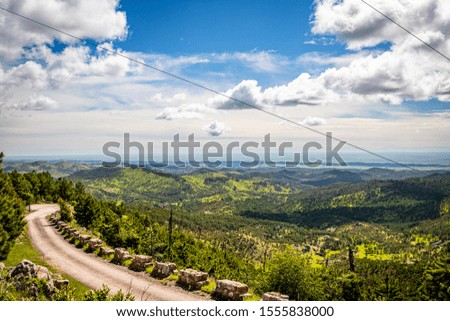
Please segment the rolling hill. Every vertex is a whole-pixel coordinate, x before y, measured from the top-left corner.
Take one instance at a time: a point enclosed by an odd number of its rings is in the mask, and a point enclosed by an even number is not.
[[[450,193],[450,174],[433,174],[425,177],[390,180],[370,179],[374,177],[404,177],[406,173],[394,173],[390,170],[373,170],[357,171],[331,170],[327,171],[303,170],[299,171],[283,170],[269,173],[203,170],[183,175],[176,175],[148,169],[134,168],[97,168],[90,170],[77,172],[69,177],[72,181],[81,181],[94,196],[108,200],[121,200],[128,204],[136,205],[159,206],[182,202],[184,209],[197,214],[242,216],[249,218],[286,222],[302,226],[324,228],[359,221],[382,223],[411,222],[437,218]]]

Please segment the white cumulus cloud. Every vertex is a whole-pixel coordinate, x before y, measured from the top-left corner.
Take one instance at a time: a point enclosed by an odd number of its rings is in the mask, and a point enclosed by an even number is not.
[[[330,68],[316,78],[324,87],[342,95],[358,95],[373,101],[382,101],[398,105],[405,100],[427,100],[435,98],[442,101],[450,101],[450,65],[448,61],[359,0],[319,0],[317,4],[313,20],[313,33],[334,35],[350,49],[357,50],[374,46],[383,43],[390,43],[389,48],[382,53],[374,53],[354,59],[348,66],[340,68]],[[426,0],[418,1],[410,0],[396,1],[374,0],[369,2],[376,8],[400,24],[433,47],[445,54],[450,55],[450,8],[446,0]]]
[[[118,11],[119,0],[98,0],[94,1],[88,0],[69,1],[51,0],[42,1],[28,0],[0,0],[0,5],[10,10],[81,38],[90,38],[98,40],[115,39],[123,39],[127,34],[126,12]],[[18,59],[23,52],[24,47],[34,45],[49,44],[56,40],[66,43],[75,43],[77,40],[9,13],[3,12],[0,16],[0,56],[8,60]]]
[[[21,101],[10,106],[14,109],[24,110],[29,111],[31,110],[36,111],[41,111],[46,110],[53,109],[57,107],[57,102],[54,100],[46,96],[37,94],[34,94],[31,96],[26,100]]]
[[[317,126],[324,125],[328,122],[325,119],[318,117],[307,116],[302,122],[299,123],[306,126]]]
[[[238,109],[248,109],[253,108],[249,105],[257,105],[260,103],[261,95],[261,88],[255,80],[244,80],[233,88],[226,91],[224,94],[226,97],[222,96],[215,96],[212,100],[208,102],[209,106],[216,109],[231,110]],[[228,97],[231,97],[237,100],[228,99]],[[247,103],[248,105],[242,103],[241,102]]]
[[[202,129],[208,133],[210,135],[216,137],[221,135],[226,132],[230,132],[228,131],[232,130],[223,123],[218,121],[219,120],[215,120],[210,123],[204,126]]]
[[[404,31],[360,0],[316,0],[317,5],[313,17],[313,33],[335,35],[351,49],[356,49],[373,46],[386,41],[397,44],[407,41],[410,36]],[[449,16],[450,12],[447,0],[404,0],[400,1],[372,0],[368,2],[374,7],[413,33],[420,37],[424,36],[428,33],[441,34],[449,34],[450,26]]]

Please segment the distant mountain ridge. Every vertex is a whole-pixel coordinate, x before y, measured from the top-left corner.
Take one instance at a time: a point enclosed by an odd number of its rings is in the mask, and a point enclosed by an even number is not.
[[[12,172],[14,169],[20,173],[33,172],[49,172],[54,178],[64,177],[68,176],[78,171],[83,170],[88,170],[93,168],[95,166],[83,163],[65,162],[67,161],[55,162],[41,161],[27,162],[13,161],[15,162],[8,161],[4,161],[4,168],[5,172]]]

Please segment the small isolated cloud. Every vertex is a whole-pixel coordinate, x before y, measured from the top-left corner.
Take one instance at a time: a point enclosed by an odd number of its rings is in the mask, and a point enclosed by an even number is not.
[[[156,119],[165,120],[188,119],[205,119],[204,113],[212,111],[204,105],[200,104],[185,104],[178,107],[172,107],[164,108],[164,110],[156,116]]]
[[[57,107],[57,102],[50,98],[46,96],[34,94],[31,96],[26,100],[13,104],[12,108],[14,109],[28,111],[41,111],[45,110],[54,109]]]
[[[214,136],[216,137],[221,135],[226,132],[230,132],[230,128],[228,127],[223,123],[216,120],[215,120],[209,124],[204,126],[202,129],[207,132],[208,132],[209,135]]]
[[[301,122],[299,123],[306,126],[317,126],[324,125],[328,122],[325,119],[317,117],[314,117],[308,116]]]

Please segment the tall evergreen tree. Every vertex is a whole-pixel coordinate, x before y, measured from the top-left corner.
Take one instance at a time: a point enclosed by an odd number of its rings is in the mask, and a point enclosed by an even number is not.
[[[57,189],[59,197],[66,201],[70,201],[73,199],[74,195],[74,188],[73,183],[65,179],[61,178],[60,177],[57,181]]]
[[[447,244],[440,255],[435,261],[427,270],[425,273],[425,277],[426,281],[422,289],[425,295],[427,300],[450,300],[450,244]]]
[[[94,198],[89,195],[82,198],[80,198],[75,206],[75,218],[80,225],[87,228],[91,227],[93,221],[99,216],[100,210],[99,202]]]
[[[23,220],[24,214],[25,212],[23,204],[15,192],[13,185],[8,175],[4,174],[2,165],[4,153],[0,153],[0,261],[6,258],[15,240],[21,233],[25,224]]]
[[[32,190],[33,188],[30,182],[26,179],[24,175],[20,174],[15,170],[12,172],[8,174],[10,178],[16,193],[26,204],[27,206],[31,205],[34,201],[34,196]]]

